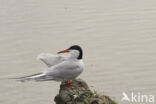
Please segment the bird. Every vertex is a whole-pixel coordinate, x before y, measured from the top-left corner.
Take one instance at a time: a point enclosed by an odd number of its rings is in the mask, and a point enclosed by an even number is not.
[[[78,45],[74,45],[70,47],[69,48],[59,52],[57,54],[43,53],[39,54],[37,57],[37,59],[41,60],[42,62],[46,64],[47,68],[41,72],[36,74],[31,75],[23,77],[18,78],[17,77],[18,81],[24,82],[35,81],[37,82],[42,81],[52,81],[50,80],[57,81],[67,81],[67,85],[68,83],[69,85],[73,82],[71,81],[75,79],[83,72],[84,68],[84,64],[82,59],[83,57],[83,53],[82,48]],[[63,54],[66,53],[68,54]]]

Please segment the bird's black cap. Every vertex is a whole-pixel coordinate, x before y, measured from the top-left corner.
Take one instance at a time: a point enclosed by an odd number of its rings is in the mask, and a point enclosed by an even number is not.
[[[78,57],[78,59],[82,59],[83,53],[82,48],[78,45],[74,45],[67,49],[68,50],[78,50],[80,53]]]

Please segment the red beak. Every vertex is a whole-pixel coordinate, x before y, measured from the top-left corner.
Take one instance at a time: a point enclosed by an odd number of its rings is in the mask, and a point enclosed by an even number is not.
[[[64,50],[59,52],[58,51],[58,55],[60,53],[66,53],[70,51],[68,50]]]

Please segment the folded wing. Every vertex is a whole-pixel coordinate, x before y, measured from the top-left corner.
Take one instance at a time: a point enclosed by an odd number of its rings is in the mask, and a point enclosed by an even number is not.
[[[48,68],[42,72],[40,73],[35,74],[23,77],[17,78],[16,79],[22,82],[35,81],[45,81],[54,80],[58,81],[65,80],[71,80],[77,77],[83,70],[83,68],[75,62],[66,60],[67,61],[64,61],[58,64]]]
[[[54,76],[52,77],[58,80],[62,79],[67,80],[71,80],[75,78],[82,72],[82,68],[77,65],[76,63],[68,61],[64,61],[64,62],[58,64],[52,67],[51,67],[44,71],[44,75],[45,74],[48,76]]]

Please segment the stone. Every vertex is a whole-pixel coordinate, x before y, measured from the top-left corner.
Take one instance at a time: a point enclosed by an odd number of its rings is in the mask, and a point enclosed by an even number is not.
[[[91,91],[86,82],[81,79],[75,79],[74,81],[73,79],[71,86],[73,86],[73,88],[70,88],[66,86],[65,81],[62,82],[60,86],[59,94],[55,96],[54,102],[55,100],[56,104],[118,104],[109,97],[104,95],[101,95],[95,92],[96,91]]]

